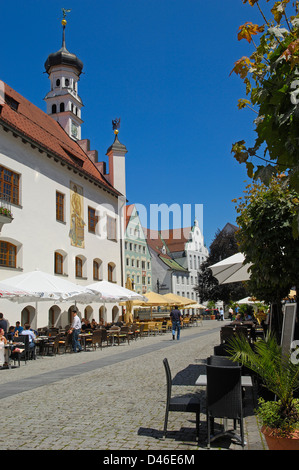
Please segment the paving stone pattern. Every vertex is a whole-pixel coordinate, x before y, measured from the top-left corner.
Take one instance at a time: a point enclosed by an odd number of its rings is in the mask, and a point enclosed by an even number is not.
[[[0,450],[100,450],[197,451],[206,449],[206,426],[204,388],[194,386],[195,379],[204,369],[205,359],[213,353],[213,347],[219,343],[219,332],[224,323],[216,321],[204,321],[201,325],[184,328],[181,333],[181,339],[173,341],[171,331],[160,335],[146,337],[116,346],[73,354],[68,353],[54,356],[39,357],[26,363],[22,362],[20,368],[1,371],[0,401],[2,422],[0,433]],[[168,357],[173,379],[173,394],[199,393],[202,401],[200,443],[196,442],[195,415],[187,413],[169,413],[168,433],[166,440],[162,434],[164,421],[166,390],[166,377],[162,361],[164,357]],[[245,426],[246,450],[267,450],[266,445],[259,430],[254,412],[255,401],[252,389],[247,389],[245,400]],[[213,442],[212,449],[243,450],[238,442],[226,437]]]

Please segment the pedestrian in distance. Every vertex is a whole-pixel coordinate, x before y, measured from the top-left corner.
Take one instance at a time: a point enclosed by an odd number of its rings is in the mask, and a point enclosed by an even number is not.
[[[79,341],[79,335],[81,331],[81,321],[78,315],[77,316],[77,311],[76,307],[73,307],[71,311],[73,315],[73,319],[72,323],[71,328],[69,331],[70,335],[71,333],[73,334],[72,339],[72,346],[73,352],[77,353],[77,348],[79,353],[83,350]]]
[[[172,333],[173,341],[175,338],[175,334],[177,330],[177,340],[181,339],[180,338],[180,332],[181,328],[182,316],[180,311],[176,305],[172,311],[171,310],[170,316],[172,323]]]

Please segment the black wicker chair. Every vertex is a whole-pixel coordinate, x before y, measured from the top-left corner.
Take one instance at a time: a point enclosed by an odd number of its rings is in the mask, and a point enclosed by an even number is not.
[[[221,328],[220,333],[220,338],[221,344],[225,343],[226,342],[232,337],[235,335],[235,332],[233,327],[231,326],[225,326]]]
[[[227,349],[227,345],[228,344],[224,343],[216,346],[214,346],[214,355],[221,356],[228,356],[230,355]]]
[[[243,414],[241,376],[242,367],[238,365],[230,366],[219,366],[207,364],[206,368],[207,372],[207,390],[206,397],[207,419],[207,434],[208,432],[207,445],[209,449],[210,443],[221,436],[230,435],[236,438],[240,441],[243,449],[245,445],[244,437]],[[225,424],[224,431],[216,434],[211,437],[211,430],[214,434],[214,418],[223,418]],[[229,432],[226,428],[226,419],[234,419],[234,430]],[[240,427],[240,437],[236,433],[236,424],[238,420]]]
[[[239,365],[237,362],[233,362],[230,358],[226,356],[215,355],[207,358],[207,363],[208,365],[221,366],[235,367],[239,367]]]
[[[167,357],[163,361],[166,374],[167,384],[167,395],[165,416],[164,425],[164,437],[166,437],[167,433],[168,416],[170,411],[175,412],[187,412],[196,413],[196,429],[198,439],[199,437],[200,409],[200,402],[199,397],[195,396],[171,397],[172,386],[172,382],[171,373]]]

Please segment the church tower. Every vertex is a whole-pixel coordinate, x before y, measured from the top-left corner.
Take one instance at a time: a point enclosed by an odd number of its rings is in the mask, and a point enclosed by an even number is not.
[[[78,93],[78,82],[83,68],[83,64],[76,55],[69,52],[66,47],[65,34],[66,22],[64,10],[62,24],[62,48],[56,52],[49,55],[45,63],[45,68],[50,80],[51,88],[45,99],[47,106],[47,114],[60,123],[69,136],[75,140],[81,140],[81,125],[83,122],[81,119],[81,109],[83,105],[82,101]]]

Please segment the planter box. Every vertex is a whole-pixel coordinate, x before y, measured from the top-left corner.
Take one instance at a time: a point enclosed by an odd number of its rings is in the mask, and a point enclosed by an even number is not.
[[[282,437],[277,437],[272,435],[274,431],[272,431],[264,426],[263,426],[261,430],[261,431],[265,437],[269,450],[299,450],[299,431],[295,431],[292,435],[292,436],[288,438]]]
[[[13,219],[14,218],[6,215],[0,214],[0,224],[11,223]]]

